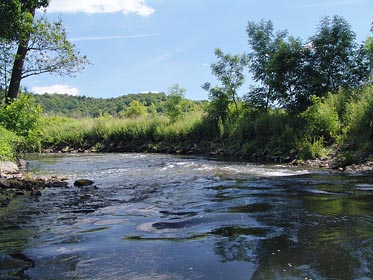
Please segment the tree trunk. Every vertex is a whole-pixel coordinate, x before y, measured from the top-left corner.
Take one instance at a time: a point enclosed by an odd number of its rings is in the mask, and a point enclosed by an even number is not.
[[[7,104],[11,103],[13,100],[18,98],[19,90],[21,81],[24,62],[26,56],[27,50],[27,45],[25,45],[26,41],[25,39],[24,41],[23,41],[19,43],[17,52],[13,66],[10,83],[9,86],[7,96],[7,101],[6,99]]]
[[[17,53],[14,62],[10,81],[6,98],[6,103],[9,104],[14,100],[18,98],[20,85],[22,77],[23,68],[26,55],[28,50],[28,46],[31,34],[29,30],[27,32],[22,39],[20,39],[18,46]],[[33,17],[34,17],[36,8],[33,8],[30,12]]]

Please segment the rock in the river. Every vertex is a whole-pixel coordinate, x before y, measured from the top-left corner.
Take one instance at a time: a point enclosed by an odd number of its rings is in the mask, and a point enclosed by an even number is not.
[[[3,161],[5,162],[0,162],[0,174],[18,174],[20,172],[19,167],[15,163],[7,161]]]
[[[89,186],[93,184],[94,184],[94,182],[88,179],[78,179],[74,182],[74,186],[81,187],[85,186]]]
[[[10,188],[11,185],[9,184],[11,183],[7,182],[9,181],[3,178],[0,178],[0,189],[3,188]]]

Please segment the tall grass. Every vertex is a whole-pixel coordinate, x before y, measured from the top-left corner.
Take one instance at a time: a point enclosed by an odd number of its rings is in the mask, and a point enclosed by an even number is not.
[[[73,148],[87,149],[92,148],[104,151],[140,151],[151,144],[176,145],[182,141],[187,140],[189,134],[194,125],[201,118],[201,112],[190,112],[172,123],[165,115],[157,115],[151,114],[135,118],[114,118],[110,116],[105,116],[97,118],[90,118],[76,119],[57,117],[44,117],[43,122],[43,146],[46,148],[62,148],[66,146]]]

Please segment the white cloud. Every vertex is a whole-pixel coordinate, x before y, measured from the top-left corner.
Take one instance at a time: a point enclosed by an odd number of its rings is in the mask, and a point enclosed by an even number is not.
[[[37,87],[39,86],[32,87],[32,92],[38,94],[43,94],[47,93],[54,94],[66,94],[75,96],[79,95],[79,91],[77,88],[71,87],[67,85],[56,84],[51,86]]]
[[[146,5],[144,0],[52,0],[48,8],[48,12],[53,13],[78,13],[80,12],[88,14],[105,13],[112,13],[121,12],[124,14],[128,14],[133,13],[142,16],[148,16],[154,13],[154,9],[147,5]]]

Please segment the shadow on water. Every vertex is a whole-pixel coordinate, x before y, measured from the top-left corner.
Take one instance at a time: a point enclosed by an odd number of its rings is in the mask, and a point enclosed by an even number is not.
[[[38,214],[24,208],[24,198],[17,198],[11,200],[9,204],[5,207],[0,207],[0,279],[29,279],[26,275],[27,270],[33,268],[35,265],[34,261],[25,254],[24,251],[27,246],[28,238],[36,238],[37,234],[37,229],[32,227],[30,228],[25,227],[33,217]]]
[[[0,279],[237,279],[373,279],[373,178],[363,176],[342,176],[337,173],[323,173],[280,166],[259,166],[242,163],[228,163],[196,158],[188,158],[160,155],[118,155],[71,156],[44,160],[32,159],[29,167],[48,172],[60,171],[64,175],[69,175],[71,179],[83,177],[95,180],[95,187],[45,190],[40,198],[18,198],[5,208],[0,208]]]

